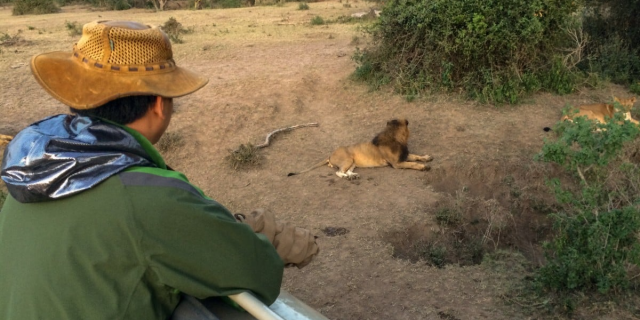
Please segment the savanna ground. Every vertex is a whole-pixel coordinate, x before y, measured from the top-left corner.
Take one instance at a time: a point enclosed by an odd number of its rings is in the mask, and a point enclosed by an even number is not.
[[[553,169],[532,160],[549,134],[541,129],[557,122],[565,105],[610,101],[612,96],[626,97],[631,95],[617,85],[564,96],[538,94],[517,107],[481,105],[449,94],[423,97],[411,102],[387,90],[371,92],[365,85],[349,80],[355,66],[350,58],[357,48],[367,44],[359,22],[310,25],[316,15],[327,21],[369,10],[373,3],[328,1],[309,4],[310,10],[298,10],[298,3],[235,9],[155,11],[138,9],[125,11],[102,11],[80,6],[63,7],[61,14],[12,16],[10,7],[0,7],[0,51],[0,134],[12,134],[46,116],[69,110],[44,92],[30,74],[29,59],[37,53],[60,50],[69,51],[79,35],[70,36],[66,21],[81,24],[98,19],[125,19],[160,25],[172,17],[194,32],[183,35],[184,44],[174,44],[174,58],[180,66],[205,74],[211,82],[195,94],[175,100],[176,111],[161,152],[170,165],[188,176],[192,182],[236,213],[260,207],[273,211],[279,218],[316,232],[321,251],[313,263],[303,269],[286,269],[283,287],[331,319],[526,319],[563,318],[562,312],[543,299],[529,300],[520,294],[525,290],[522,283],[543,260],[539,243],[549,235],[550,223],[545,215],[553,208],[544,184],[545,175],[553,174]],[[411,131],[410,146],[412,153],[433,155],[432,170],[357,169],[362,179],[351,181],[340,179],[326,166],[300,176],[287,177],[288,172],[301,170],[327,157],[336,147],[371,139],[391,118],[407,117]],[[241,144],[263,142],[267,133],[282,127],[318,121],[318,128],[304,128],[277,135],[269,147],[260,150],[261,165],[234,171],[224,157]],[[593,301],[582,305],[572,316],[579,319],[637,319],[640,315],[637,304],[628,308],[614,303]],[[447,215],[447,208],[460,208],[458,216]],[[490,254],[481,252],[497,248],[503,250]]]

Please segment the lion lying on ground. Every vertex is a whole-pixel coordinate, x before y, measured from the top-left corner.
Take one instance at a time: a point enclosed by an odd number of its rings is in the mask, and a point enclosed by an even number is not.
[[[565,115],[561,118],[561,122],[566,120],[571,121],[574,117],[584,116],[588,118],[604,124],[607,120],[605,119],[612,119],[616,111],[614,105],[603,103],[599,103],[595,104],[583,105],[573,109],[575,111],[577,108],[577,112],[569,115]],[[614,96],[614,101],[618,102],[622,107],[624,113],[625,119],[637,125],[640,124],[637,120],[633,119],[630,112],[633,106],[636,101],[636,97],[632,97],[627,99],[619,99]]]
[[[345,147],[341,147],[334,151],[329,158],[305,170],[287,174],[290,176],[307,172],[326,164],[330,167],[338,167],[336,174],[338,177],[350,179],[358,178],[358,174],[352,171],[357,167],[361,167],[365,168],[391,166],[398,169],[430,170],[430,167],[421,163],[416,163],[416,161],[428,162],[434,160],[430,155],[420,156],[409,153],[407,145],[409,136],[408,121],[405,119],[395,119],[388,122],[384,131],[375,136],[371,142],[365,142]]]

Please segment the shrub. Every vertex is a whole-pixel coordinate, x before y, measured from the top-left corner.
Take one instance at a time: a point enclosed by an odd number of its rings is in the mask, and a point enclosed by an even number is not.
[[[574,178],[575,184],[563,183],[557,178],[547,181],[563,209],[552,215],[556,234],[554,239],[544,245],[548,262],[539,271],[539,280],[546,287],[558,290],[597,290],[603,293],[627,288],[632,278],[628,273],[629,267],[640,266],[640,213],[638,206],[640,199],[640,167],[636,158],[640,145],[637,140],[640,130],[637,126],[623,119],[622,114],[618,113],[613,120],[601,125],[579,116],[572,122],[565,121],[555,127],[560,136],[555,141],[545,141],[542,152],[537,156],[539,160],[554,163],[564,168]],[[600,127],[599,133],[593,130]]]
[[[12,10],[13,15],[38,14],[58,13],[61,9],[51,0],[15,0],[14,3],[13,12]]]
[[[316,16],[310,21],[311,25],[321,25],[325,24],[325,23],[324,19],[320,16]]]
[[[640,19],[636,19],[640,13],[640,2],[624,0],[586,0],[586,9],[584,15],[584,28],[590,39],[586,49],[589,59],[580,64],[581,70],[597,72],[602,76],[616,83],[629,85],[640,78],[640,34],[636,31],[640,29]]]
[[[458,210],[453,208],[445,207],[437,210],[435,216],[436,222],[441,226],[445,227],[450,226],[454,226],[460,224],[462,220],[462,213]]]
[[[71,22],[69,21],[65,21],[65,26],[70,36],[77,36],[82,34],[82,26],[76,21]]]
[[[171,42],[178,43],[183,43],[182,37],[182,33],[186,30],[183,28],[181,23],[177,21],[174,17],[170,17],[161,27],[161,28],[168,36]]]
[[[218,5],[222,8],[238,8],[242,7],[242,4],[240,0],[219,0],[218,3]]]
[[[588,70],[597,73],[615,83],[627,85],[632,84],[635,79],[640,79],[640,50],[632,48],[628,42],[616,36],[605,39],[601,39],[602,44],[590,48],[590,54],[588,59],[581,65]]]
[[[380,79],[370,73],[387,75],[400,93],[414,95],[422,91],[438,90],[451,91],[465,90],[471,97],[498,103],[516,103],[523,94],[539,88],[557,92],[564,92],[573,87],[574,78],[567,76],[559,78],[564,83],[550,82],[545,79],[550,72],[571,73],[571,64],[557,64],[556,60],[562,61],[558,47],[564,47],[567,40],[566,30],[573,20],[571,15],[577,8],[576,2],[569,0],[553,1],[549,0],[527,1],[497,0],[436,0],[430,1],[408,0],[392,0],[387,2],[377,23],[368,30],[374,42],[372,47],[358,53],[354,59],[362,70],[355,70],[362,75],[365,70],[367,79]]]
[[[20,36],[21,32],[19,29],[16,34],[12,36],[8,34],[2,33],[2,35],[0,35],[0,46],[13,46],[27,43],[29,42],[25,40]]]
[[[73,0],[53,0],[61,6],[77,3],[84,3],[89,4],[95,7],[99,7],[103,9],[110,10],[126,10],[132,8],[154,8],[154,6],[159,4],[154,0],[80,0],[80,2]],[[159,10],[161,8],[156,8]]]
[[[366,82],[372,90],[376,90],[382,86],[388,84],[391,80],[389,75],[379,70],[380,64],[372,60],[366,52],[356,48],[356,51],[352,57],[352,60],[356,61],[357,66],[352,76],[354,79]]]
[[[635,94],[640,95],[640,81],[635,81],[637,82],[632,83],[629,88],[631,92]]]
[[[114,10],[125,10],[129,9],[133,7],[127,0],[111,0],[110,2],[109,0],[108,8],[110,8]]]
[[[309,5],[305,2],[300,2],[298,6],[298,10],[309,10]]]

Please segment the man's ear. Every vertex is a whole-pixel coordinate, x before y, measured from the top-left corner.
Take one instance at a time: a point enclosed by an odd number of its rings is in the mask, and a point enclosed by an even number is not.
[[[164,105],[163,98],[160,96],[156,96],[156,99],[151,106],[150,109],[153,114],[161,118],[165,118],[163,117],[165,116],[163,111],[165,107]]]

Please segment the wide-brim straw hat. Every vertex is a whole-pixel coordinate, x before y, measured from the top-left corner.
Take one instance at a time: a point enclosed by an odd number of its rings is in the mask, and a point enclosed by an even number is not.
[[[89,109],[98,107],[119,97],[141,95],[152,95],[173,98],[189,94],[207,85],[208,79],[197,74],[176,66],[172,53],[171,44],[168,37],[159,27],[126,21],[96,21],[84,25],[82,37],[73,47],[73,52],[53,52],[36,55],[31,59],[31,69],[35,77],[45,90],[55,98],[67,105],[76,109]]]

